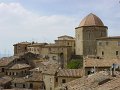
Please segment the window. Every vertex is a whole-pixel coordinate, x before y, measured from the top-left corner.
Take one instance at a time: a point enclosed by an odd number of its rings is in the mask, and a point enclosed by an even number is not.
[[[11,72],[8,74],[11,75]]]
[[[58,78],[56,77],[55,81],[58,82]]]
[[[25,50],[27,50],[27,47],[25,47]]]
[[[25,88],[25,84],[23,84],[23,88]]]
[[[3,73],[5,71],[3,67],[2,70]]]
[[[66,83],[66,80],[64,79],[62,79],[62,83]]]
[[[16,75],[18,75],[18,72],[16,72]]]
[[[116,55],[118,55],[118,51],[116,51]]]
[[[16,87],[16,83],[15,82],[14,87]]]
[[[68,41],[68,45],[69,47],[69,43]]]
[[[88,75],[92,72],[90,71],[88,71],[87,74]]]
[[[104,52],[102,50],[102,55],[104,55]]]
[[[30,84],[30,88],[32,89],[33,88],[33,84],[31,82]]]
[[[11,74],[14,75],[14,72]]]

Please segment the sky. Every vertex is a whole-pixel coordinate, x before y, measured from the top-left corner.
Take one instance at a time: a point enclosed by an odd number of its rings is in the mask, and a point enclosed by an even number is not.
[[[40,42],[44,42],[53,43],[55,39],[57,39],[58,36],[65,35],[75,36],[75,27],[77,27],[80,23],[83,18],[90,13],[92,13],[100,17],[103,22],[105,26],[108,26],[108,35],[111,36],[120,36],[120,0],[0,0],[0,49],[0,54],[11,55],[13,54],[13,44],[24,41],[33,42],[31,41]]]

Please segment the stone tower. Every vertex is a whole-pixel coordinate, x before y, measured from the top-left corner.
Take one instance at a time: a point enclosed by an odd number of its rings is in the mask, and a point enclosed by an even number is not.
[[[97,47],[96,42],[96,38],[105,37],[107,37],[107,31],[108,27],[106,26],[104,26],[104,25],[100,18],[95,15],[91,13],[85,17],[81,22],[79,26],[75,28],[75,33],[76,41],[75,39],[76,45],[76,55],[81,55],[85,56],[90,55],[96,55],[96,45]]]

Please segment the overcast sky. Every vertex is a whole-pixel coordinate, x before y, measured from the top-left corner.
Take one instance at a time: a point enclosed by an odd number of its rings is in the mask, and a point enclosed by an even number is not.
[[[120,36],[120,0],[0,0],[0,53],[11,54],[13,53],[13,44],[16,43],[23,41],[33,41],[33,40],[37,42],[54,42],[54,41],[58,36],[65,35],[70,35],[74,37],[75,33],[75,29],[74,28],[78,26],[80,22],[84,17],[90,13],[93,13],[100,17],[104,24],[105,25],[109,27],[108,31],[109,36]]]

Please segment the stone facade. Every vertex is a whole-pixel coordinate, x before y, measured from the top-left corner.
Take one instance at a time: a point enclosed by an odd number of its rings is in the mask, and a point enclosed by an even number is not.
[[[44,74],[43,77],[43,82],[44,80],[46,90],[54,90],[55,86],[55,76],[51,74]]]
[[[97,39],[97,56],[101,58],[108,59],[120,59],[120,37],[104,37],[106,38],[101,38]]]
[[[74,38],[70,36],[65,35],[63,36],[58,37],[58,40],[55,40],[55,44],[61,46],[71,46],[72,48],[72,53],[74,56],[75,52],[75,38]]]
[[[75,28],[76,45],[76,55],[81,55],[85,56],[90,55],[96,55],[96,51],[97,47],[96,42],[97,44],[96,39],[102,37],[106,37],[107,35],[107,27],[103,25],[102,21],[96,16],[94,14],[90,14],[84,18],[81,22],[79,26]]]
[[[75,54],[75,40],[74,38],[70,36],[65,35],[63,36],[58,37],[58,40],[55,40],[55,43],[50,44],[46,43],[33,43],[35,42],[30,43],[26,42],[22,42],[17,44],[14,44],[14,55],[18,55],[22,53],[23,53],[23,54],[27,52],[31,52],[31,53],[39,55],[40,58],[43,59],[55,60],[59,62],[60,63],[62,68],[66,68],[67,66],[68,61],[72,58],[70,57]]]
[[[22,53],[24,53],[28,51],[27,48],[28,44],[29,45],[31,44],[28,42],[20,42],[22,43],[18,43],[13,45],[14,47],[14,55],[18,55]]]

